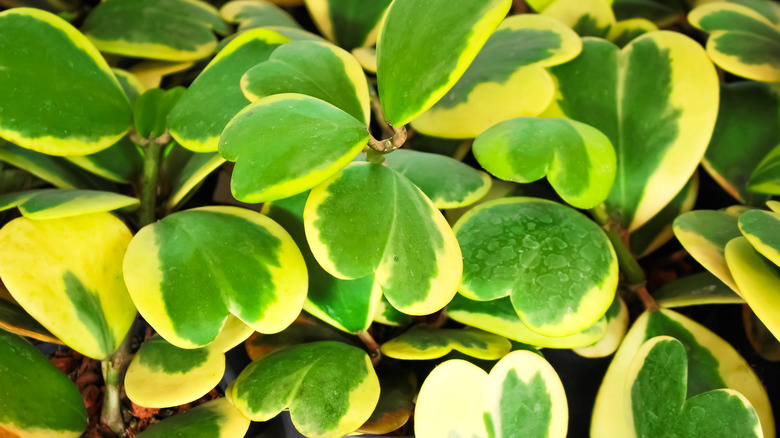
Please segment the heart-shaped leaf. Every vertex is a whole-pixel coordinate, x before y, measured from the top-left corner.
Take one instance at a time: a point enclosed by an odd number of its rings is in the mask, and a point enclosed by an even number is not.
[[[590,435],[596,437],[635,437],[634,431],[626,415],[621,414],[626,410],[625,395],[631,393],[627,382],[632,361],[644,342],[657,336],[671,336],[683,344],[688,354],[688,372],[687,399],[714,389],[730,388],[744,395],[755,408],[761,423],[765,436],[774,436],[775,425],[771,407],[765,388],[748,363],[725,341],[703,326],[671,310],[663,309],[656,312],[645,312],[635,321],[609,366],[596,398],[591,424]],[[688,436],[684,433],[676,436]]]
[[[284,409],[289,409],[293,423],[297,429],[307,436],[321,438],[339,438],[356,430],[369,418],[377,403],[380,391],[379,382],[368,355],[363,350],[338,342],[325,341],[300,345],[277,352],[254,362],[244,369],[226,395],[242,413],[253,421],[266,421],[276,416]]]
[[[473,138],[499,122],[522,116],[536,116],[542,113],[554,98],[555,86],[552,79],[543,67],[565,63],[581,52],[582,44],[576,33],[555,19],[539,15],[523,14],[511,16],[503,21],[456,84],[430,109],[414,120],[413,126],[416,130],[429,135],[451,138]]]
[[[751,175],[765,156],[780,142],[780,123],[777,118],[780,113],[780,100],[774,90],[767,84],[750,81],[721,84],[720,104],[717,122],[703,162],[705,169],[727,192],[740,202],[755,206],[768,198],[752,192],[755,188],[761,193],[761,178]],[[745,129],[746,125],[752,128]]]
[[[679,340],[666,336],[659,336],[649,340],[639,349],[630,367],[625,397],[628,406],[629,422],[638,437],[674,436],[698,438],[764,437],[757,414],[748,400],[738,392],[730,389],[716,389],[686,399],[688,375],[688,359],[685,346]]]
[[[483,204],[471,210],[459,220],[454,229],[463,254],[464,271],[459,291],[468,298],[483,301],[511,296],[512,303],[520,318],[530,329],[546,336],[567,336],[581,331],[592,325],[603,316],[614,299],[618,276],[616,255],[603,230],[583,215],[568,207],[549,201],[533,198],[507,198]]]
[[[609,215],[625,229],[635,230],[654,216],[676,196],[690,179],[703,156],[710,139],[717,115],[718,101],[718,79],[713,66],[700,44],[677,32],[657,31],[640,36],[620,51],[614,44],[595,39],[585,39],[582,54],[573,60],[550,70],[557,82],[559,94],[545,115],[551,117],[567,117],[587,124],[603,132],[615,147],[617,159],[616,180],[606,204]]]
[[[0,13],[0,63],[3,67],[0,77],[0,93],[3,97],[0,107],[0,136],[23,147],[51,155],[83,155],[97,152],[114,144],[130,130],[132,121],[130,105],[116,78],[98,51],[86,38],[68,23],[55,15],[37,9],[13,8]]]
[[[535,181],[547,175],[551,184],[559,195],[568,203],[579,208],[591,208],[602,203],[608,196],[615,178],[616,160],[613,145],[605,135],[596,129],[582,123],[565,119],[544,119],[524,117],[502,122],[484,132],[475,140],[473,151],[477,160],[488,172],[501,179],[525,183]]]
[[[306,5],[316,25],[327,38],[348,51],[357,47],[370,46],[376,44],[378,32],[387,9],[393,0],[374,0],[367,2],[360,0],[306,0]]]
[[[624,301],[617,295],[610,307],[604,315],[607,323],[607,330],[605,336],[596,343],[588,346],[573,349],[574,352],[581,356],[589,358],[599,358],[608,356],[614,353],[620,345],[628,329],[629,323],[629,316],[628,309]]]
[[[492,180],[489,175],[450,157],[434,154],[401,149],[386,155],[386,160],[389,167],[406,177],[419,188],[434,204],[439,209],[459,208],[472,204],[485,196],[490,189]]]
[[[520,436],[530,438],[562,438],[566,436],[568,425],[568,410],[566,396],[560,379],[550,364],[537,354],[527,351],[515,351],[506,356],[496,364],[489,374],[476,366],[462,360],[450,360],[436,367],[427,378],[421,387],[415,411],[415,436],[430,438],[443,438],[456,436],[508,438]]]
[[[180,98],[185,91],[185,87],[175,87],[168,90],[163,90],[159,88],[154,88],[147,91],[138,98],[133,106],[135,130],[136,134],[146,139],[155,139],[164,135],[167,129],[167,121],[169,114]]]
[[[369,137],[366,125],[343,111],[321,100],[298,94],[279,94],[260,99],[242,110],[226,127],[219,141],[219,152],[226,160],[236,162],[231,182],[231,190],[236,199],[246,202],[256,203],[285,198],[310,189],[333,175],[354,159],[367,144]]]
[[[248,431],[251,421],[247,418],[225,398],[220,398],[211,401],[187,411],[167,418],[135,436],[142,438],[199,437],[220,438],[232,438],[244,436]]]
[[[278,47],[271,55],[269,60],[250,69],[241,79],[241,87],[244,94],[251,102],[261,97],[285,93],[297,93],[320,99],[342,110],[366,125],[370,122],[370,102],[366,77],[357,61],[350,53],[330,44],[313,41],[295,41]]]
[[[87,427],[87,414],[85,406],[78,389],[65,375],[52,365],[44,355],[28,342],[19,336],[0,330],[0,436],[9,437],[25,437],[54,436],[66,438],[79,438]]]
[[[426,196],[407,179],[386,166],[355,161],[343,171],[312,190],[304,211],[305,233],[313,254],[321,266],[333,276],[346,279],[357,279],[373,274],[390,303],[404,313],[415,315],[430,314],[444,307],[456,293],[462,270],[461,253],[454,235],[443,216]]]
[[[511,0],[395,0],[388,11],[377,47],[377,64],[379,96],[387,121],[391,124],[399,127],[406,124],[430,108],[452,88],[474,59],[491,34],[504,18],[511,7]]]
[[[381,348],[383,354],[396,359],[407,360],[428,360],[443,357],[454,350],[479,359],[490,360],[496,360],[506,355],[511,349],[511,344],[507,339],[490,333],[472,329],[435,329],[418,326],[412,328],[398,337],[384,343]]]
[[[186,148],[196,152],[217,152],[220,135],[230,120],[248,103],[240,89],[240,80],[243,74],[252,67],[268,59],[272,52],[280,45],[291,40],[268,29],[256,29],[241,34],[220,51],[195,80],[178,102],[169,115],[168,126],[171,134],[176,141]]]
[[[230,34],[229,26],[224,22],[215,8],[206,2],[198,0],[136,0],[129,2],[122,0],[106,0],[97,5],[85,20],[83,30],[89,39],[103,52],[133,57],[174,61],[188,61],[202,59],[213,53],[217,44],[217,40],[213,33]]]
[[[300,27],[293,17],[283,9],[269,2],[260,0],[234,0],[226,3],[220,8],[220,15],[227,21],[233,23],[238,23],[238,32],[240,32],[260,27],[275,26],[284,26],[296,28]]]
[[[713,304],[745,303],[744,299],[735,293],[733,289],[709,272],[700,272],[668,283],[653,293],[653,297],[660,306],[668,308]]]
[[[738,218],[725,212],[719,211],[699,210],[680,215],[674,222],[674,232],[677,238],[683,246],[691,255],[695,259],[718,278],[739,294],[738,289],[726,263],[725,255],[725,247],[730,240],[741,236],[738,224]]]
[[[717,2],[699,6],[690,12],[688,19],[691,25],[710,34],[707,44],[707,53],[718,66],[731,73],[750,79],[771,82],[780,82],[780,26],[749,7],[731,2]]]
[[[454,320],[473,327],[495,333],[515,341],[546,348],[559,348],[564,349],[590,346],[602,340],[606,335],[608,326],[606,317],[603,317],[593,325],[582,331],[571,335],[559,337],[544,336],[528,328],[518,316],[509,297],[488,301],[476,301],[465,298],[461,294],[457,294],[447,306],[447,315]]]
[[[17,207],[24,216],[33,219],[54,219],[110,211],[122,208],[139,206],[138,199],[114,193],[87,190],[57,189],[7,193],[0,196],[0,211],[15,207]]]
[[[55,157],[20,147],[0,139],[0,160],[13,166],[24,170],[35,176],[60,188],[68,188],[101,189],[110,190],[112,185],[93,177],[72,164],[62,157]]]
[[[266,333],[275,333],[287,327],[300,312],[306,293],[307,279],[305,263],[293,240],[282,227],[261,214],[235,207],[206,207],[176,213],[140,230],[131,242],[124,259],[125,280],[129,291],[141,314],[165,340],[181,348],[202,347],[214,341],[232,313],[253,329]]]
[[[585,37],[597,37],[606,38],[611,28],[616,23],[616,19],[611,7],[612,0],[555,0],[546,5],[542,5],[543,9],[539,12],[544,15],[560,21],[567,26],[573,29],[579,35]]]
[[[300,249],[306,261],[309,278],[309,287],[304,309],[316,317],[341,330],[352,333],[368,329],[372,322],[382,293],[381,287],[377,284],[372,274],[353,280],[335,278],[322,269],[312,254],[305,236],[304,221],[304,209],[309,193],[305,192],[288,198],[264,204],[263,212],[285,228],[291,235]]]
[[[25,310],[65,344],[88,357],[101,360],[112,354],[121,343],[133,322],[136,314],[135,308],[126,290],[120,264],[132,236],[125,223],[108,213],[93,214],[46,220],[33,220],[22,217],[9,222],[0,231],[0,277],[12,296]]]

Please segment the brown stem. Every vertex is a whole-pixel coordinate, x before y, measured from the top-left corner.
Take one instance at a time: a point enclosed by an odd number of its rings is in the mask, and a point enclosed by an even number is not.
[[[644,283],[639,285],[634,286],[630,286],[629,289],[633,292],[640,298],[644,305],[646,309],[650,312],[655,312],[659,310],[659,305],[654,299],[648,291]]]
[[[390,124],[387,121],[384,114],[383,109],[379,100],[377,92],[373,85],[369,84],[369,93],[372,110],[373,115],[376,121],[380,126],[385,137],[390,137],[394,135],[394,131]]]
[[[381,351],[380,347],[368,331],[364,330],[360,330],[357,334],[368,350],[369,356],[371,359],[373,365],[376,366],[381,359]]]
[[[370,136],[368,145],[372,149],[378,152],[383,153],[391,152],[403,146],[407,139],[407,132],[405,126],[399,128],[393,127],[394,132],[391,137],[382,140],[378,140],[372,136]]]

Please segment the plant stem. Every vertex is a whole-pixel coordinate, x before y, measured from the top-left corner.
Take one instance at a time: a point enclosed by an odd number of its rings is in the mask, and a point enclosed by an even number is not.
[[[145,153],[144,170],[139,217],[140,227],[148,225],[155,221],[156,217],[156,201],[158,181],[160,155],[163,144],[156,141],[151,141],[146,144]]]
[[[369,147],[377,152],[386,153],[391,152],[403,146],[407,138],[407,132],[405,126],[399,128],[393,127],[394,133],[391,137],[381,140],[377,140],[371,135],[369,139]]]
[[[102,361],[102,368],[105,384],[105,392],[101,415],[101,422],[108,427],[117,437],[124,438],[126,435],[126,428],[121,410],[121,383],[124,378],[124,373],[132,356],[131,351],[132,328],[120,346],[117,351],[108,358]]]
[[[381,351],[380,347],[371,335],[366,330],[362,330],[357,333],[357,335],[368,349],[369,356],[371,359],[373,365],[376,366],[381,359]]]
[[[373,85],[369,82],[369,93],[372,110],[372,114],[373,114],[376,121],[380,126],[382,130],[385,137],[391,137],[394,133],[393,129],[387,121],[384,114],[383,109],[379,100],[377,92]]]

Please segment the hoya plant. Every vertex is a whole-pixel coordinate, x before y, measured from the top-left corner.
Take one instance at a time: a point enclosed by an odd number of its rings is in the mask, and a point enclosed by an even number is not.
[[[772,437],[780,352],[780,203],[771,199],[780,193],[780,5],[768,0],[274,0],[0,0],[0,437],[278,437],[280,424],[307,437],[334,438],[355,434],[455,438],[459,437]]]

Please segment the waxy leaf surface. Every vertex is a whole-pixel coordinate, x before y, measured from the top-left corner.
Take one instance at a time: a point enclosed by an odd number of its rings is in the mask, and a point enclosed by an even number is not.
[[[738,218],[725,212],[719,211],[699,210],[680,215],[674,222],[674,232],[678,240],[694,259],[739,294],[739,291],[727,266],[725,256],[725,247],[730,240],[741,236],[738,225]]]
[[[750,210],[740,215],[739,222],[739,228],[742,233],[750,242],[753,247],[765,257],[772,261],[776,265],[780,266],[780,215],[777,213],[759,210]]]
[[[369,136],[366,125],[343,111],[321,100],[299,94],[278,94],[258,100],[240,112],[226,127],[219,141],[219,154],[229,161],[236,162],[231,181],[231,190],[235,198],[245,202],[256,203],[285,198],[310,189],[332,176],[352,161],[367,144]]]
[[[550,117],[566,117],[588,124],[604,133],[615,147],[617,159],[616,179],[606,203],[609,213],[624,229],[635,230],[662,210],[688,182],[702,158],[709,142],[716,119],[718,104],[718,80],[714,67],[699,44],[682,34],[665,31],[649,32],[634,40],[621,50],[613,44],[590,37],[584,40],[582,53],[572,61],[550,69],[558,85],[558,94],[554,103],[544,114]]]
[[[776,146],[771,149],[756,167],[750,177],[748,188],[750,192],[763,194],[774,195],[780,194],[780,147]]]
[[[213,32],[224,34],[230,33],[228,25],[224,22],[215,8],[206,2],[198,0],[105,0],[95,7],[86,19],[82,28],[87,37],[103,52],[133,57],[174,61],[188,61],[202,59],[213,53],[217,45],[217,40]]]
[[[383,354],[396,359],[409,360],[428,360],[442,357],[454,350],[479,359],[490,360],[496,360],[506,355],[511,349],[511,343],[503,337],[479,330],[469,329],[434,329],[418,326],[412,328],[401,335],[383,344],[381,349]]]
[[[259,98],[275,94],[296,93],[313,97],[324,101],[342,110],[366,125],[370,122],[370,102],[366,78],[360,65],[350,53],[330,44],[316,41],[294,41],[278,48],[273,52],[268,60],[250,69],[241,79],[241,89],[248,100],[255,101]]]
[[[79,438],[86,429],[88,421],[85,405],[78,390],[68,377],[50,363],[47,357],[20,336],[0,330],[0,436],[14,438],[58,437],[65,438]]]
[[[60,189],[43,190],[9,193],[0,195],[0,211],[17,206],[24,216],[33,219],[54,219],[95,213],[106,212],[122,208],[138,206],[138,199],[114,193],[86,190]]]
[[[417,131],[438,137],[457,138],[473,138],[497,123],[517,117],[540,115],[552,101],[556,90],[553,80],[544,68],[571,60],[581,51],[582,43],[576,33],[555,19],[539,15],[524,14],[507,17],[490,37],[473,62],[449,92],[430,109],[414,120],[413,125]]]
[[[129,291],[141,314],[164,339],[181,348],[202,347],[214,341],[231,314],[257,331],[271,333],[281,331],[293,321],[301,310],[306,293],[307,279],[305,263],[293,240],[282,227],[261,214],[235,207],[206,207],[173,214],[140,230],[133,239],[124,258],[124,272]]]
[[[392,0],[306,0],[306,5],[315,24],[327,38],[348,51],[358,47],[371,46],[376,42],[383,17]]]
[[[226,161],[216,152],[199,153],[190,151],[177,145],[173,146],[179,150],[181,167],[177,166],[174,172],[168,174],[170,186],[170,193],[166,205],[170,212],[185,202],[192,193],[196,190],[206,177],[221,166]]]
[[[268,59],[272,52],[280,45],[289,41],[288,38],[270,30],[256,29],[239,35],[217,54],[195,80],[178,102],[169,115],[168,126],[171,134],[176,141],[186,148],[198,152],[217,152],[220,134],[232,118],[249,103],[241,92],[240,81],[243,74],[252,67]]]
[[[187,411],[170,417],[154,425],[137,435],[138,438],[185,438],[234,438],[244,436],[249,428],[251,421],[247,418],[225,398],[220,398],[211,401]]]
[[[87,39],[67,22],[52,14],[37,9],[13,8],[0,13],[0,93],[3,97],[0,107],[0,137],[26,148],[51,155],[85,155],[105,149],[118,141],[131,129],[132,117],[129,102],[116,78],[101,55]]]
[[[495,29],[505,17],[511,6],[511,0],[395,0],[389,10],[377,46],[377,65],[379,96],[388,122],[397,127],[407,124],[432,106],[447,93],[464,73]]]
[[[127,292],[120,267],[132,235],[125,223],[108,213],[93,214],[46,220],[34,220],[19,217],[5,225],[0,231],[0,277],[12,296],[25,310],[65,344],[88,357],[101,360],[112,354],[123,340],[136,315],[135,308]]]
[[[747,399],[738,392],[730,389],[716,389],[687,398],[688,370],[688,358],[685,345],[672,337],[660,336],[651,339],[642,346],[632,361],[629,372],[626,395],[629,421],[638,437],[651,437],[660,436],[702,438],[734,437],[764,438],[756,412]]]
[[[374,274],[386,297],[393,306],[407,314],[424,315],[432,313],[444,307],[456,293],[462,270],[461,253],[454,235],[443,216],[428,198],[406,178],[386,166],[356,162],[312,191],[305,207],[304,218],[306,236],[312,251],[320,265],[333,276],[346,279],[355,279]]]
[[[616,21],[615,16],[611,8],[611,0],[554,0],[541,11],[541,14],[558,20],[575,31],[579,35],[585,37],[597,37],[606,38]]]
[[[668,283],[653,293],[653,297],[660,306],[667,308],[712,304],[733,304],[742,303],[746,301],[735,293],[733,289],[709,272],[700,272]]]
[[[578,208],[592,208],[602,203],[609,195],[615,176],[616,164],[615,151],[611,142],[603,133],[585,124],[566,119],[544,119],[528,117],[522,117],[499,123],[481,134],[474,142],[473,151],[476,159],[487,171],[500,179],[524,183],[532,182],[547,176],[554,189],[566,202]]]
[[[325,341],[300,345],[274,353],[252,363],[241,373],[229,391],[227,396],[241,412],[253,421],[267,421],[286,409],[290,410],[292,421],[296,428],[307,437],[318,438],[339,438],[356,430],[369,418],[377,403],[380,390],[379,381],[367,354],[363,350],[338,342]]]
[[[421,387],[415,411],[415,436],[430,438],[447,438],[455,436],[507,438],[520,436],[530,438],[562,438],[566,436],[568,425],[568,406],[562,383],[552,366],[537,354],[529,351],[515,351],[506,356],[496,364],[489,374],[471,363],[461,360],[450,360],[436,367],[427,378]]]
[[[604,315],[614,298],[617,285],[618,268],[615,253],[605,234],[596,224],[571,208],[552,202],[535,198],[507,198],[486,203],[471,210],[459,220],[454,229],[463,254],[464,271],[459,291],[467,298],[484,301],[510,296],[514,307],[522,321],[532,330],[547,336],[567,336],[581,331],[592,325]]]
[[[293,17],[283,9],[269,2],[260,0],[235,0],[225,3],[220,9],[220,14],[227,22],[238,23],[238,32],[261,27],[274,26],[284,26],[296,28],[300,27]]]

